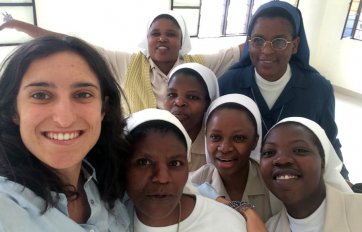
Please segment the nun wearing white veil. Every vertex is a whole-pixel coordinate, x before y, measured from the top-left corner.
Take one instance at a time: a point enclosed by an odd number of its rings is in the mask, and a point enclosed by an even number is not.
[[[147,108],[159,108],[163,109],[163,100],[166,90],[170,71],[177,66],[184,63],[194,62],[202,64],[211,69],[217,76],[221,76],[228,68],[231,65],[239,60],[242,49],[242,45],[225,48],[213,54],[188,54],[191,50],[191,42],[190,37],[185,20],[177,11],[162,11],[156,13],[151,16],[145,28],[145,35],[139,45],[141,51],[131,56],[130,61],[127,66],[119,71],[127,71],[124,78],[123,86],[129,105],[131,113]],[[118,65],[112,65],[118,70],[119,63],[124,66],[125,62],[119,62],[118,57],[113,57],[118,61]]]
[[[224,230],[230,232],[246,232],[246,222],[240,214],[226,206],[203,196],[183,193],[183,189],[188,177],[187,161],[191,143],[189,136],[177,118],[168,111],[159,109],[147,109],[131,114],[127,120],[126,137],[130,144],[129,152],[125,155],[127,164],[127,195],[124,200],[130,216],[131,231],[138,232],[209,232],[218,232]]]
[[[206,163],[205,154],[205,141],[203,121],[206,112],[211,102],[219,96],[219,89],[217,79],[213,71],[203,65],[196,63],[186,63],[178,66],[171,70],[170,75],[170,79],[168,83],[167,92],[164,103],[164,108],[177,117],[185,128],[192,141],[191,152],[191,158],[189,164],[189,171],[194,171]]]
[[[280,212],[268,220],[267,225],[269,232],[284,232],[319,231],[328,232],[338,231],[348,232],[361,231],[362,225],[361,207],[362,203],[362,195],[353,192],[340,173],[342,164],[336,153],[325,132],[319,125],[312,120],[300,117],[289,117],[278,122],[266,135],[262,144],[260,166],[263,178],[270,191],[283,202],[284,206]]]
[[[260,113],[257,106],[254,101],[245,95],[237,94],[229,94],[220,97],[212,102],[206,114],[205,119],[206,137],[205,142],[207,163],[195,172],[190,173],[190,179],[193,184],[197,186],[201,194],[207,195],[215,189],[218,196],[222,196],[227,200],[248,202],[254,205],[256,212],[265,222],[275,211],[270,200],[270,193],[264,183],[261,176],[258,162],[261,142],[261,120]],[[213,188],[206,190],[209,184]]]

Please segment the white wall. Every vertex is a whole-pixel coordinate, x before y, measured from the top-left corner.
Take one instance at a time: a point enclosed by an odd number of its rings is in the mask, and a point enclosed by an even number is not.
[[[111,49],[130,50],[134,51],[146,31],[146,25],[148,18],[149,12],[167,9],[170,9],[169,0],[99,0],[40,0],[36,0],[36,7],[38,26],[54,31],[80,37],[94,44],[100,45]],[[0,61],[4,58],[12,48],[6,47],[0,47]]]
[[[137,49],[137,45],[144,35],[148,12],[164,9],[169,9],[170,0],[76,0],[36,0],[37,17],[39,26],[56,31],[80,37],[92,43],[112,49],[128,50],[133,51]],[[311,50],[311,64],[335,85],[362,94],[362,74],[360,70],[362,63],[362,41],[355,41],[348,39],[340,39],[350,0],[300,0],[299,7],[302,11],[306,30]],[[193,52],[210,52],[223,47],[244,42],[245,38],[241,37],[236,38],[216,39],[209,40],[205,39],[193,39]],[[0,61],[13,48],[0,48]]]
[[[335,85],[352,91],[357,93],[362,94],[362,73],[361,69],[362,63],[362,41],[358,41],[349,39],[341,39],[343,29],[349,6],[350,0],[301,0],[300,8],[304,17],[305,25],[307,31],[311,49],[311,63],[316,68]]]

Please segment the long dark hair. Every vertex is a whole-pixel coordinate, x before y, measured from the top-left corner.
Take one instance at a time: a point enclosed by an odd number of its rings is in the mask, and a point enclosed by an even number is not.
[[[5,177],[9,180],[16,182],[30,189],[46,201],[46,205],[44,211],[56,204],[57,198],[52,198],[51,191],[69,195],[69,187],[63,183],[57,175],[35,157],[26,147],[21,140],[19,126],[13,121],[16,114],[16,100],[19,90],[20,84],[25,73],[33,61],[59,52],[70,51],[80,55],[87,63],[97,77],[100,84],[102,97],[102,109],[105,114],[102,124],[101,133],[97,142],[85,158],[92,164],[96,171],[97,183],[101,199],[106,202],[109,208],[113,208],[115,200],[121,197],[125,190],[125,171],[124,155],[126,142],[123,133],[124,124],[121,108],[121,97],[123,93],[112,74],[109,67],[102,57],[94,48],[83,41],[74,37],[67,36],[62,38],[48,36],[32,40],[17,48],[5,61],[1,69],[0,88],[0,175]]]

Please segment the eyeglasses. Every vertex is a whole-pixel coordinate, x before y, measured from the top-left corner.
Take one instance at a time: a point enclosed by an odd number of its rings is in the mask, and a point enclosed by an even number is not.
[[[271,41],[267,41],[264,39],[260,37],[255,37],[248,40],[251,45],[255,48],[257,49],[261,49],[265,47],[266,45],[266,43],[270,43],[273,49],[281,50],[287,48],[285,47],[289,46],[287,45],[293,41],[289,41],[283,38],[276,38]]]

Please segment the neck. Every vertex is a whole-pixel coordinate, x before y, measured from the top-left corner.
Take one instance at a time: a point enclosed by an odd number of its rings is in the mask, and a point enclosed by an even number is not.
[[[161,62],[155,61],[154,62],[158,68],[162,71],[163,74],[168,75],[170,71],[173,67],[175,65],[176,61],[165,62]]]
[[[54,170],[54,171],[61,180],[64,185],[69,185],[77,187],[79,182],[79,179],[81,171],[81,163],[78,164],[72,167],[66,169]]]
[[[73,220],[78,223],[86,223],[90,215],[91,210],[90,207],[85,190],[84,189],[85,179],[82,174],[79,179],[77,186],[76,184],[76,189],[77,195],[74,196],[76,197],[72,197],[68,198],[68,211],[69,217]]]
[[[302,219],[307,217],[317,210],[319,208],[326,196],[326,190],[324,185],[323,185],[314,192],[316,193],[311,194],[311,196],[304,200],[295,204],[285,204],[285,206],[290,216],[297,219]]]
[[[192,141],[193,142],[195,141],[202,128],[202,123],[199,123],[201,124],[197,126],[192,128],[186,129],[187,132],[190,137],[190,138]]]
[[[226,190],[230,198],[230,200],[241,200],[244,193],[244,192],[247,182],[249,170],[249,163],[248,161],[246,166],[245,164],[242,168],[240,168],[238,172],[235,172],[231,174],[225,175],[220,174],[221,177]]]
[[[138,210],[136,209],[135,208],[137,216],[142,223],[148,226],[155,227],[163,227],[177,224],[177,225],[191,214],[195,206],[196,200],[194,196],[188,195],[182,195],[182,196],[179,202],[170,215],[167,216],[163,218],[155,218],[151,216],[147,217]]]

